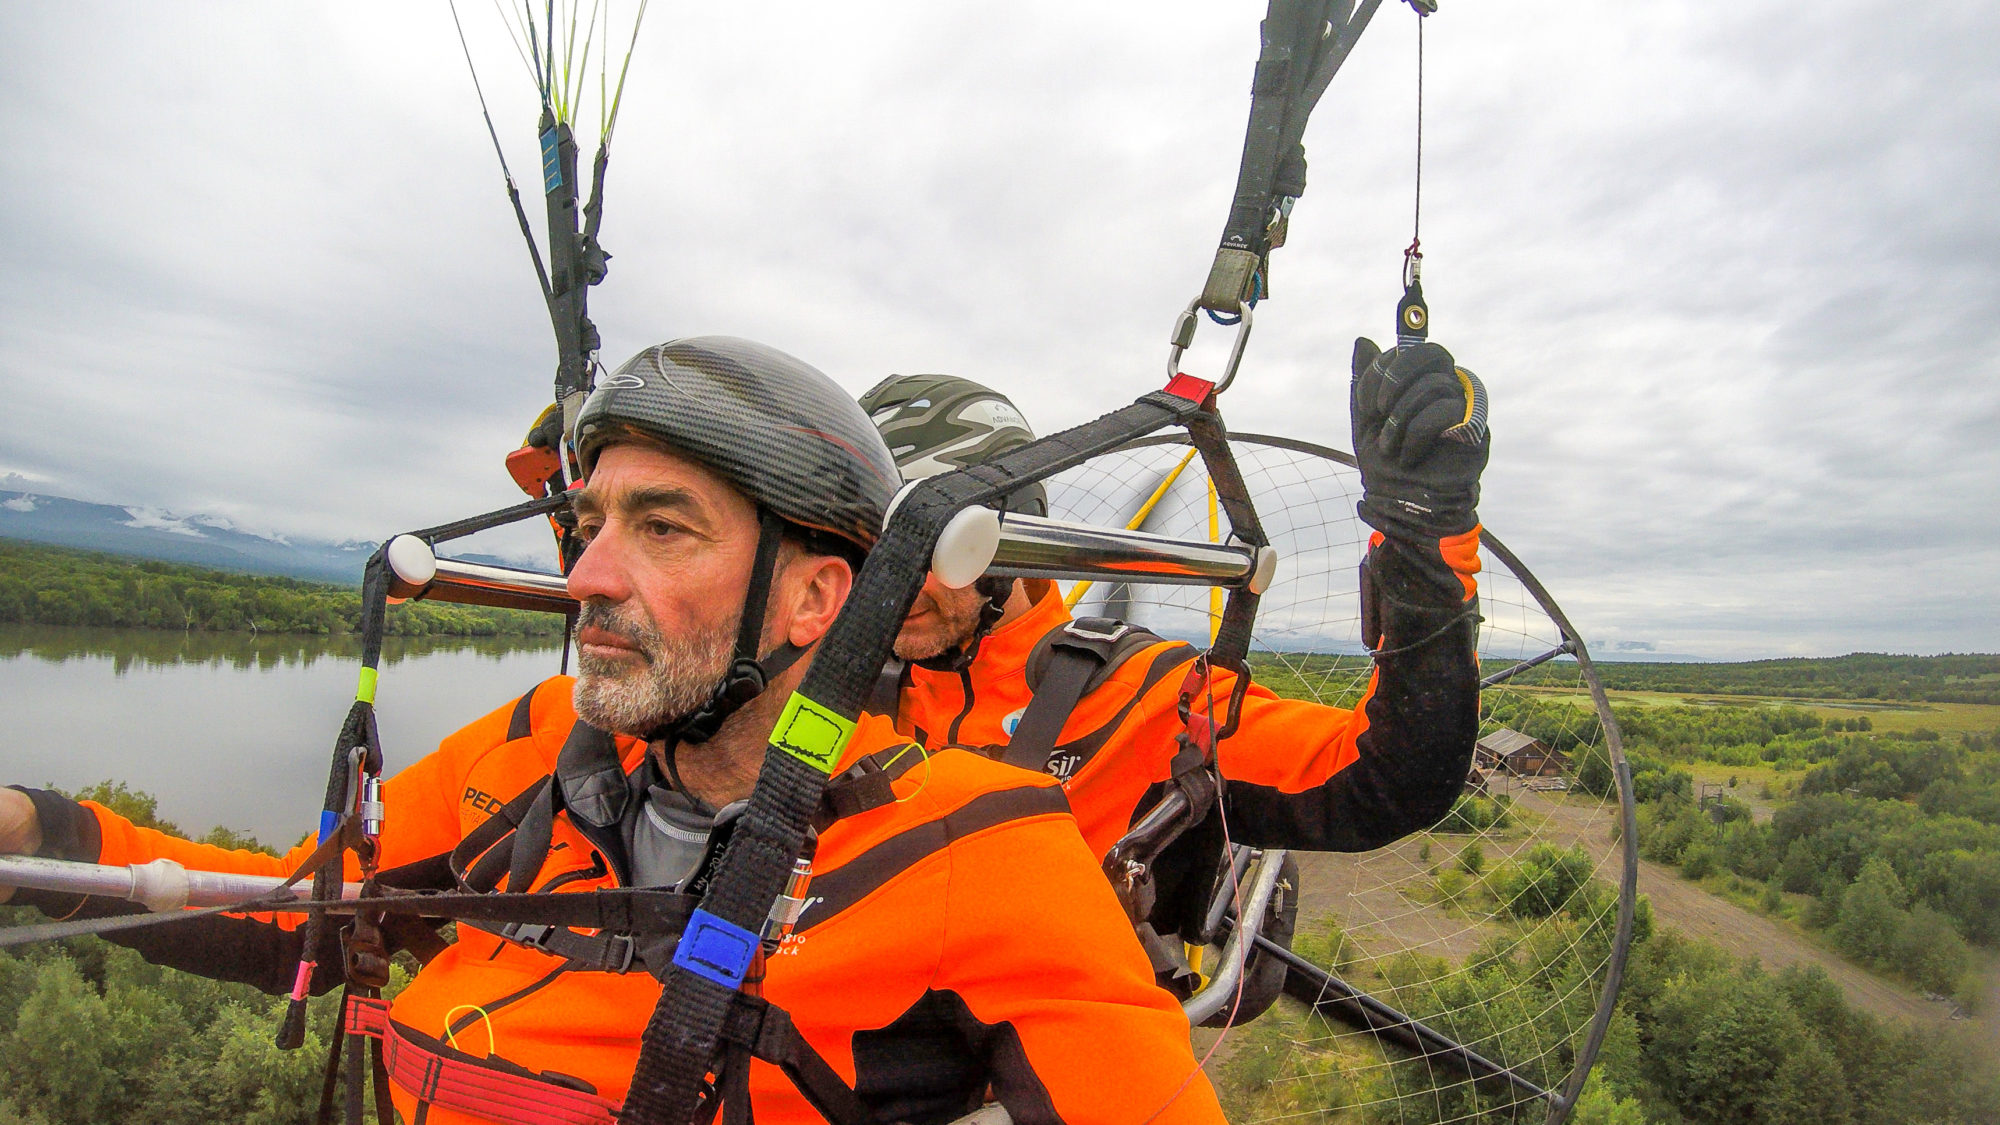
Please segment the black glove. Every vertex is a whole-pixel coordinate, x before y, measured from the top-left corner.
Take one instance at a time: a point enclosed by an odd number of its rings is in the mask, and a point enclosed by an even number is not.
[[[1364,494],[1357,508],[1362,519],[1385,535],[1434,551],[1438,540],[1465,533],[1476,526],[1480,475],[1489,457],[1486,392],[1478,378],[1457,365],[1444,347],[1430,342],[1383,351],[1363,337],[1355,345],[1350,400],[1354,449],[1361,473]]]

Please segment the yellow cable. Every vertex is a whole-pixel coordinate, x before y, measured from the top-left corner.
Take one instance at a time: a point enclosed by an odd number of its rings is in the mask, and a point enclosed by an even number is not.
[[[449,1010],[445,1017],[444,1034],[447,1044],[458,1050],[454,1031],[450,1026],[453,1019],[461,1012],[474,1011],[478,1013],[487,1031],[489,1038],[488,1057],[497,1055],[497,1039],[489,1014],[482,1006],[475,1004],[463,1004]]]
[[[921,754],[925,772],[922,780],[915,789],[905,796],[895,799],[894,803],[900,804],[912,800],[924,791],[931,778],[931,756],[927,749],[914,742],[909,742],[882,766],[885,770],[910,751],[915,750]]]
[[[1126,525],[1126,530],[1137,530],[1145,521],[1198,451],[1191,447],[1178,464],[1162,481]],[[1083,596],[1094,584],[1092,580],[1082,580],[1063,598],[1066,609],[1074,609]]]
[[[1221,587],[1211,586],[1209,590],[1209,606],[1211,645],[1213,645],[1219,633],[1224,601]],[[1211,543],[1220,543],[1219,531],[1218,500],[1212,477],[1207,483],[1208,525],[1208,536]]]

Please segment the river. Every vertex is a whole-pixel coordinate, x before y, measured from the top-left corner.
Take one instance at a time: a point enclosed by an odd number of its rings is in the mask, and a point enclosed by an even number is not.
[[[221,824],[282,848],[300,838],[317,821],[333,739],[353,699],[360,655],[356,639],[141,630],[0,626],[0,784],[51,785],[71,792],[110,778],[158,797],[160,816],[196,836]],[[391,640],[386,644],[378,694],[379,727],[390,772],[430,751],[447,734],[487,711],[506,705],[559,668],[559,645],[549,640]]]

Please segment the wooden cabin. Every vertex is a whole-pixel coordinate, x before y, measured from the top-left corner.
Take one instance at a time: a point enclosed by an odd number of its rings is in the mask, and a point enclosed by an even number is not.
[[[1491,771],[1498,770],[1517,778],[1559,777],[1569,764],[1565,755],[1548,747],[1539,740],[1503,727],[1480,738],[1475,746],[1474,763],[1476,768]]]

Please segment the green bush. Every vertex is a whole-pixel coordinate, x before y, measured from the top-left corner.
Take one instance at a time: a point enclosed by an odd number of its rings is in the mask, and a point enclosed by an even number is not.
[[[1477,841],[1472,841],[1459,851],[1457,858],[1460,868],[1468,875],[1476,876],[1485,868],[1485,858],[1483,850]]]
[[[1591,881],[1594,865],[1589,855],[1578,845],[1564,850],[1545,843],[1533,847],[1520,862],[1506,866],[1489,881],[1500,901],[1503,912],[1518,918],[1540,918],[1566,911],[1580,916],[1590,913],[1596,902],[1588,891],[1603,891]]]
[[[1506,797],[1488,798],[1472,795],[1461,795],[1441,821],[1433,828],[1433,832],[1453,834],[1473,834],[1506,827],[1511,823],[1511,803]]]

